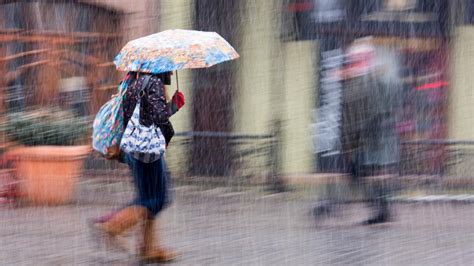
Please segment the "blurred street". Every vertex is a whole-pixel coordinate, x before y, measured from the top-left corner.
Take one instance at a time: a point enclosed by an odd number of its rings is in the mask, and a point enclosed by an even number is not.
[[[311,209],[314,204],[311,193],[296,191],[275,195],[269,195],[259,191],[232,192],[227,189],[205,189],[188,186],[176,188],[174,204],[162,214],[165,244],[180,251],[184,255],[173,265],[407,265],[470,265],[474,260],[474,209],[471,204],[414,203],[396,204],[396,216],[394,222],[385,225],[371,226],[357,225],[368,217],[368,210],[364,205],[357,203],[348,205],[340,216],[334,217],[317,226],[311,214]],[[137,265],[136,257],[96,248],[91,240],[87,226],[87,219],[104,213],[113,207],[109,204],[94,205],[78,199],[75,205],[58,207],[22,207],[15,209],[5,209],[0,212],[2,223],[0,230],[2,265]],[[129,195],[122,193],[114,204],[124,203]],[[108,198],[113,201],[115,196]]]
[[[176,257],[161,245],[183,254],[173,265],[474,265],[474,46],[474,0],[139,0],[12,0],[0,2],[0,132],[0,265],[138,265],[140,260],[169,261]],[[117,235],[129,241],[129,252],[108,251],[93,240]],[[171,190],[173,203],[163,210]],[[372,202],[372,210],[364,202]]]

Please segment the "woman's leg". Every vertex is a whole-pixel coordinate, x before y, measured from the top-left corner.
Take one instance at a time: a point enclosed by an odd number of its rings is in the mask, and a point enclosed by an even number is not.
[[[150,214],[147,220],[145,221],[143,229],[143,246],[141,250],[142,259],[147,262],[164,262],[173,260],[179,255],[176,253],[163,247],[160,243],[159,238],[160,240],[159,233],[157,236],[157,216],[164,206],[169,203],[168,176],[165,160],[163,158],[153,164],[150,164],[148,170],[150,174],[150,187],[146,189],[147,194],[144,201],[150,210]]]
[[[107,221],[97,224],[101,230],[114,237],[122,233],[135,225],[140,221],[144,221],[143,232],[143,244],[141,256],[144,261],[153,262],[164,262],[172,260],[176,258],[178,254],[164,248],[155,242],[156,240],[155,231],[156,217],[169,200],[168,195],[168,185],[166,164],[163,158],[153,163],[143,163],[128,155],[128,161],[134,177],[134,182],[137,192],[137,197],[129,206],[107,217],[102,217]],[[115,246],[121,246],[121,243],[114,243]]]
[[[134,160],[131,156],[127,156],[127,161],[132,171],[134,182],[137,192],[137,199],[133,201],[130,205],[118,211],[115,211],[92,222],[92,226],[96,235],[96,238],[101,237],[106,238],[106,243],[119,249],[124,250],[124,244],[119,241],[117,237],[126,231],[130,229],[140,222],[145,221],[150,215],[148,208],[144,204],[142,199],[147,193],[143,191],[146,187],[146,172],[142,165],[138,164],[138,161]]]
[[[133,206],[143,207],[146,208],[151,216],[155,216],[161,208],[162,203],[165,199],[160,198],[163,193],[160,193],[164,187],[161,183],[161,177],[159,176],[161,171],[161,165],[160,161],[152,163],[143,163],[127,155],[126,160],[130,167],[132,174],[137,197],[128,205],[118,210],[115,210],[94,220],[95,222],[100,223],[106,222],[128,207]]]
[[[147,209],[139,206],[130,206],[124,208],[121,210],[114,213],[103,222],[92,222],[90,225],[92,237],[98,245],[106,245],[106,247],[123,252],[129,252],[130,248],[127,241],[121,237],[123,233],[132,228],[138,223],[147,219],[148,213]]]
[[[142,206],[148,209],[150,217],[155,217],[162,209],[164,207],[167,195],[167,190],[166,175],[164,159],[162,158],[152,163],[145,163],[135,160],[132,165],[132,170],[134,173],[134,180],[137,191],[137,196],[132,204]]]

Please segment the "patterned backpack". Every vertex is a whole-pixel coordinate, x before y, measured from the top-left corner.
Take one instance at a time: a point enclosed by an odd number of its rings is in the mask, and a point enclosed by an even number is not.
[[[92,143],[93,149],[99,152],[107,158],[112,158],[118,155],[119,149],[118,149],[124,130],[124,120],[122,104],[123,99],[128,87],[128,75],[120,84],[118,88],[118,94],[114,95],[111,99],[102,106],[98,112],[94,120],[93,125]]]

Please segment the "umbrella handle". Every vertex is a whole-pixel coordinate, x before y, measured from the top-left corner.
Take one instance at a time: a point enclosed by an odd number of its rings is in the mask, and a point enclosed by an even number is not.
[[[178,72],[176,69],[176,80],[177,92],[179,92],[179,88],[178,77]]]

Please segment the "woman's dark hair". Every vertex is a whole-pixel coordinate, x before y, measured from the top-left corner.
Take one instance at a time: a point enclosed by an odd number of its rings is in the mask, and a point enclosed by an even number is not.
[[[164,85],[171,85],[171,72],[166,72],[164,73],[160,73],[156,75],[160,78]]]
[[[163,72],[165,73],[160,73],[155,75],[162,81],[164,85],[171,85],[171,76],[172,72]],[[133,75],[135,77],[137,73],[138,72],[129,72],[129,74]]]

